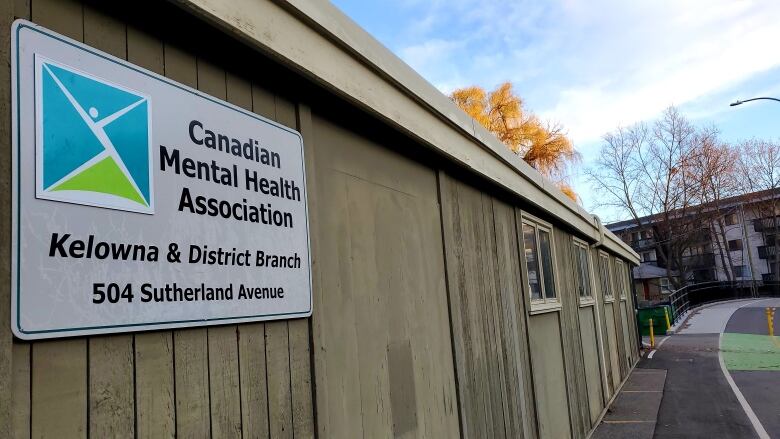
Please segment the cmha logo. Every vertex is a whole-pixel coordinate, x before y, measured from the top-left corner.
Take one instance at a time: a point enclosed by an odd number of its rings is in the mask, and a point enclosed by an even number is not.
[[[58,63],[36,56],[36,197],[43,199],[150,214],[154,213],[151,153],[150,98],[136,92]]]

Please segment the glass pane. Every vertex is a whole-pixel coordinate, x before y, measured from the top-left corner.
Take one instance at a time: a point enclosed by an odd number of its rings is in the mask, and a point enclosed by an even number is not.
[[[590,274],[588,264],[588,257],[587,250],[582,247],[578,247],[579,260],[580,268],[580,277],[582,286],[581,289],[582,291],[581,296],[588,297],[592,297],[590,279]]]
[[[609,290],[608,275],[608,261],[606,257],[600,257],[600,282],[602,293],[604,297],[610,297],[611,295]]]
[[[556,297],[555,287],[553,277],[553,264],[551,250],[550,236],[548,232],[541,230],[539,230],[540,249],[542,261],[542,267],[544,278],[544,289],[546,298],[551,299],[555,299]]]
[[[541,287],[539,275],[539,267],[537,253],[537,249],[535,233],[535,228],[526,224],[523,224],[523,236],[529,288],[530,288],[531,300],[537,300],[542,299],[541,291]]]
[[[574,245],[574,252],[575,268],[577,276],[577,287],[580,298],[585,296],[585,290],[583,274],[581,260],[580,248],[578,245]]]

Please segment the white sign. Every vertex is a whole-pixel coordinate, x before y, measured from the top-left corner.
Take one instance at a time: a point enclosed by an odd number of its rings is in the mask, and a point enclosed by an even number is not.
[[[298,132],[23,20],[17,20],[12,28],[13,169],[12,328],[17,338],[32,339],[302,317],[312,315],[310,256],[302,138]]]

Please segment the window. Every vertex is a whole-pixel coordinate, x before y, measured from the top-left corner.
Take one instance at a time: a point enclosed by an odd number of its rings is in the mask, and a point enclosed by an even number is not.
[[[744,265],[740,265],[738,266],[732,266],[732,273],[733,273],[735,277],[745,277],[746,275],[746,266]]]
[[[726,225],[736,225],[737,223],[737,217],[735,213],[731,213],[724,216],[724,221]]]
[[[614,295],[611,289],[609,258],[606,253],[600,253],[599,258],[600,286],[604,301],[610,301],[614,300]]]
[[[593,299],[590,272],[589,246],[585,243],[575,239],[574,242],[574,259],[577,276],[577,287],[581,304],[582,303],[592,303]]]
[[[730,240],[728,241],[728,245],[729,251],[739,251],[743,249],[743,243],[741,239],[736,239],[734,240]]]
[[[619,291],[620,299],[626,299],[626,292],[628,288],[628,284],[627,271],[624,264],[622,260],[616,258],[615,263],[616,277],[615,275],[616,286]]]
[[[670,284],[669,279],[664,277],[665,278],[660,278],[660,283],[661,291],[662,293],[667,292],[669,292],[670,288]]]
[[[776,239],[776,235],[774,234],[768,234],[770,235],[766,235],[766,245],[773,246],[775,245]]]
[[[651,262],[656,260],[655,256],[654,251],[649,251],[647,252],[643,252],[641,256],[642,256],[642,262]]]
[[[559,303],[557,296],[553,268],[554,264],[551,228],[524,218],[522,223],[523,239],[527,279],[532,307],[543,308],[556,307]]]

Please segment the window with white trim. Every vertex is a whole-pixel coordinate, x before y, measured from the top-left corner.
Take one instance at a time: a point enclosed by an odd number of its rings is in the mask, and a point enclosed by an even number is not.
[[[616,258],[616,269],[617,273],[616,280],[618,284],[620,299],[624,301],[627,297],[627,291],[629,287],[628,283],[627,272],[624,264],[622,260]]]
[[[559,304],[554,276],[554,262],[552,232],[551,228],[535,221],[523,218],[522,223],[523,244],[525,260],[527,282],[532,307],[537,306],[550,306]]]
[[[581,302],[588,302],[593,300],[590,265],[589,246],[584,242],[575,239],[573,242],[574,259],[577,278],[577,285],[579,296]]]
[[[605,253],[599,253],[599,277],[602,295],[603,295],[604,301],[614,301],[614,295],[612,289],[612,283],[610,275],[610,271],[609,256]]]

